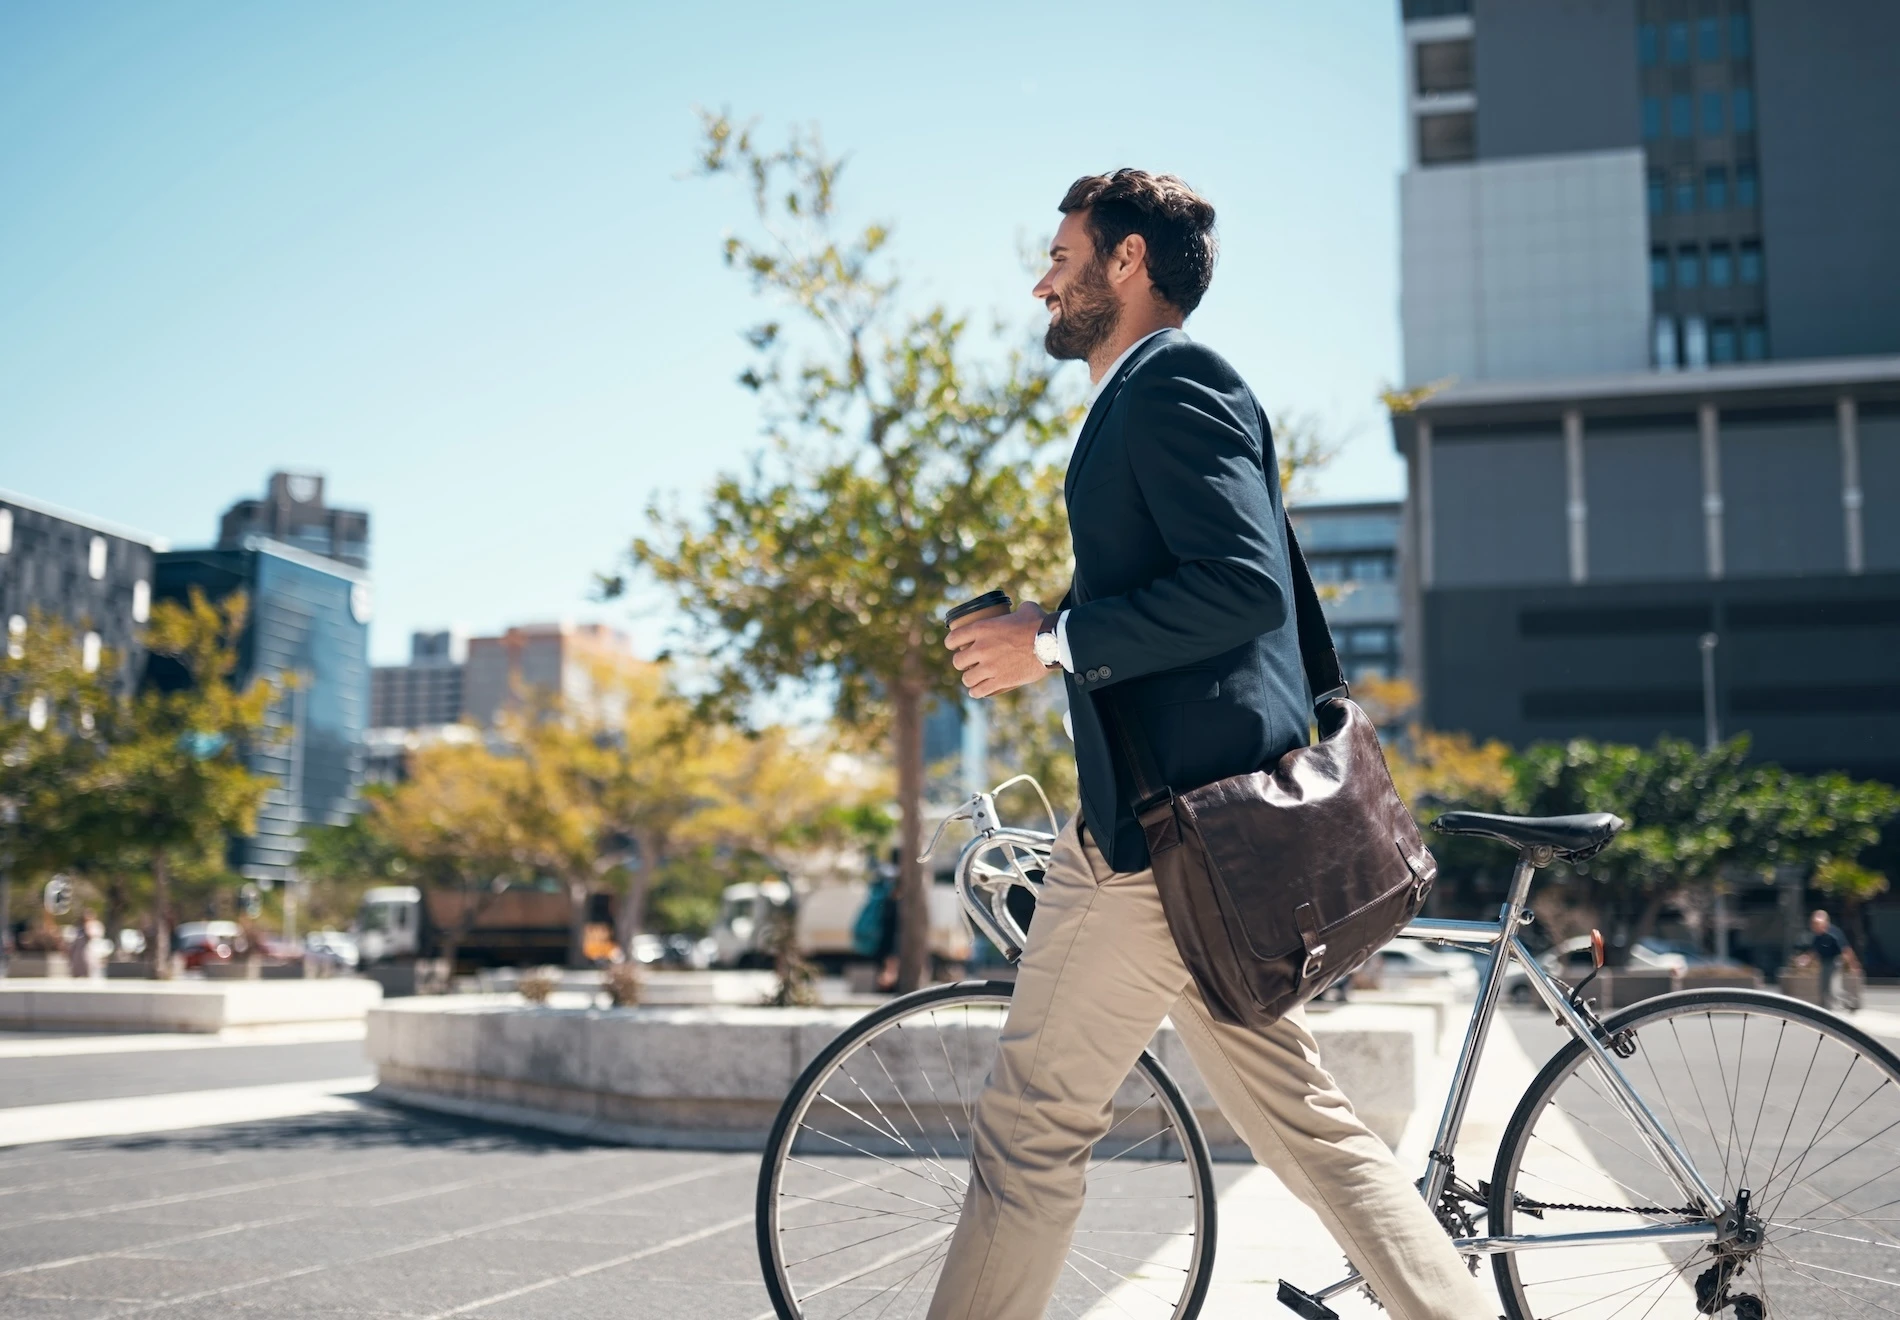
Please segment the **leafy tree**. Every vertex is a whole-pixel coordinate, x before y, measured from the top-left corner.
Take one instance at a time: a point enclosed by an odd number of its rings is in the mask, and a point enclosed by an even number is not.
[[[249,769],[247,754],[256,741],[271,736],[271,712],[281,689],[263,678],[238,687],[239,649],[249,605],[241,592],[214,604],[194,588],[187,603],[163,602],[154,607],[145,642],[154,654],[175,666],[173,683],[149,685],[125,706],[106,738],[106,752],[69,785],[72,827],[96,857],[139,858],[152,878],[152,951],[160,976],[168,975],[172,910],[171,882],[174,865],[193,873],[221,876],[228,839],[251,832],[272,780]]]
[[[8,635],[0,663],[0,883],[9,883],[16,874],[32,883],[60,871],[96,874],[115,870],[116,857],[98,855],[96,842],[79,829],[81,804],[71,787],[106,755],[113,728],[124,713],[108,682],[112,657],[102,656],[96,669],[87,671],[75,631],[62,620],[36,610],[28,616],[25,632]]]
[[[901,310],[883,223],[848,230],[836,207],[841,164],[812,133],[794,132],[784,149],[768,150],[724,115],[708,115],[698,162],[701,176],[741,178],[750,188],[754,227],[725,241],[725,261],[793,320],[765,319],[747,335],[758,356],[740,380],[762,398],[770,444],[747,470],[718,479],[699,518],[655,504],[649,533],[634,540],[630,557],[678,600],[712,681],[701,707],[741,720],[754,699],[790,686],[826,691],[842,724],[890,741],[900,815],[900,985],[920,985],[927,963],[928,919],[921,867],[924,709],[930,697],[958,698],[956,674],[940,650],[944,607],[992,587],[1050,599],[1067,574],[1068,548],[1055,447],[1077,417],[1052,388],[1053,362],[1020,348],[978,356],[966,321],[941,304]]]
[[[1614,845],[1592,861],[1579,879],[1622,942],[1631,943],[1650,933],[1662,904],[1681,886],[1712,883],[1726,864],[1740,859],[1735,824],[1746,807],[1757,776],[1746,763],[1747,738],[1735,738],[1707,752],[1682,739],[1664,737],[1648,748],[1575,740],[1562,744],[1538,744],[1527,751],[1519,765],[1519,793],[1526,812],[1536,815],[1612,810],[1631,824]]]

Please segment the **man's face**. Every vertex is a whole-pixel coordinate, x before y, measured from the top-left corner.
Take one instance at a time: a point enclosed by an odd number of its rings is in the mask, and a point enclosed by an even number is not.
[[[1050,318],[1044,341],[1046,351],[1057,360],[1087,360],[1093,351],[1112,337],[1120,320],[1121,307],[1086,224],[1086,210],[1065,215],[1050,247],[1051,267],[1031,292],[1048,306]]]
[[[1816,912],[1811,916],[1810,923],[1811,930],[1815,933],[1824,933],[1828,927],[1828,918],[1824,913]]]

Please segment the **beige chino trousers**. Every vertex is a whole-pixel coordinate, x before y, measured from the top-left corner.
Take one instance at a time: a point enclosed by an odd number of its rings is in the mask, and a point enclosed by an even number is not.
[[[1471,1275],[1387,1146],[1365,1126],[1324,1068],[1302,1010],[1259,1032],[1213,1021],[1172,941],[1151,872],[1117,873],[1073,820],[1056,841],[992,1071],[974,1112],[972,1176],[928,1315],[929,1320],[1040,1320],[1056,1285],[1083,1203],[1088,1151],[1110,1126],[1112,1097],[1164,1018],[1170,1018],[1219,1105],[1257,1158],[1313,1209],[1397,1320],[1484,1320],[1498,1313],[1496,1297]]]

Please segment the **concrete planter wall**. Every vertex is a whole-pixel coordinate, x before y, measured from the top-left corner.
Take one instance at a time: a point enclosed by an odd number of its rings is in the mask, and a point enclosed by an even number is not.
[[[865,1010],[850,1008],[643,1007],[613,1010],[526,1006],[511,996],[457,996],[385,1003],[370,1011],[367,1050],[379,1071],[379,1093],[398,1102],[628,1143],[750,1149],[761,1146],[777,1110],[806,1063]],[[1371,1127],[1395,1144],[1415,1104],[1416,1077],[1435,1040],[1431,1007],[1354,1006],[1311,1018],[1327,1064]],[[1220,1154],[1247,1157],[1239,1139],[1219,1113],[1171,1027],[1164,1026],[1153,1046],[1177,1080]],[[994,1027],[972,1027],[951,1055],[975,1060],[965,1086],[979,1084],[994,1043]]]
[[[15,951],[6,960],[6,975],[10,978],[43,979],[69,979],[71,975],[69,956],[63,952]]]

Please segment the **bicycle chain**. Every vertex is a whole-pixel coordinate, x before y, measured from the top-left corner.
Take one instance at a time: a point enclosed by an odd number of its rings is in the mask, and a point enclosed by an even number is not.
[[[1693,1207],[1668,1208],[1597,1205],[1578,1203],[1550,1203],[1519,1197],[1514,1203],[1514,1208],[1535,1213],[1548,1210],[1582,1212],[1624,1213],[1657,1216],[1703,1217],[1703,1212]]]

